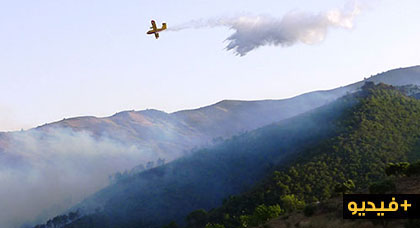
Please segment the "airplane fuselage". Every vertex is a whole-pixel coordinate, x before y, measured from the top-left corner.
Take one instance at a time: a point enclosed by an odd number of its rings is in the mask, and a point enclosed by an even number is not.
[[[164,29],[159,29],[155,30],[150,30],[146,33],[150,35],[153,34],[158,33],[162,31],[164,31]]]

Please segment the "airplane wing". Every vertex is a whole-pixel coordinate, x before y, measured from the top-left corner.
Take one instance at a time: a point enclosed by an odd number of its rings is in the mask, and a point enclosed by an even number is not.
[[[155,32],[157,29],[157,28],[156,24],[154,20],[151,21],[152,27],[152,28]]]
[[[159,33],[155,32],[157,33],[154,33],[157,40],[159,37]]]

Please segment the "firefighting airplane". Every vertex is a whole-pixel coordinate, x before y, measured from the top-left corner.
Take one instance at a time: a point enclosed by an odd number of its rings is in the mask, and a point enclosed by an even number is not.
[[[161,28],[157,28],[156,23],[154,20],[151,21],[152,27],[149,28],[152,29],[147,32],[148,35],[154,34],[157,40],[159,37],[159,32],[163,31],[167,29],[167,25],[166,23],[162,23],[162,27]]]

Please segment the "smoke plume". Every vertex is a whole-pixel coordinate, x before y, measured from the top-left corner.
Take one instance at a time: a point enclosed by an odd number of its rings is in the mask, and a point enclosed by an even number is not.
[[[97,139],[87,132],[76,132],[69,129],[56,128],[47,134],[38,130],[33,130],[13,133],[7,141],[6,149],[0,150],[0,227],[9,228],[20,227],[25,223],[29,224],[42,223],[47,219],[65,211],[86,197],[109,184],[108,176],[114,173],[154,159],[151,152],[140,148],[134,145],[124,145],[114,140],[104,137]]]
[[[248,15],[236,17],[204,20],[205,19],[191,21],[187,23],[167,29],[170,31],[177,31],[194,28],[219,27],[227,27],[235,31],[226,40],[228,44],[225,49],[234,51],[238,55],[243,56],[255,49],[261,46],[266,46],[270,45],[288,47],[300,42],[306,44],[314,44],[319,43],[324,40],[329,29],[338,28],[351,29],[353,26],[353,20],[361,11],[359,5],[355,3],[350,7],[346,7],[343,9],[337,9],[315,14],[305,12],[293,11],[288,13],[281,18],[266,16],[252,16]]]

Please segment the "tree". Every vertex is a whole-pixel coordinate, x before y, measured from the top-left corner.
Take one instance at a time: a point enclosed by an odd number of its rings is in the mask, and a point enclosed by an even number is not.
[[[241,227],[246,228],[249,226],[250,226],[254,225],[252,223],[252,217],[249,215],[241,215],[239,219],[240,221]]]
[[[300,210],[304,208],[305,206],[305,202],[301,200],[298,199],[295,195],[291,194],[290,195],[286,195],[281,197],[281,200],[283,208],[287,211],[292,212],[290,211]]]
[[[341,193],[343,194],[351,192],[355,189],[355,185],[353,181],[350,179],[348,179],[348,180],[340,184],[336,185],[334,191],[337,193]]]
[[[284,212],[279,205],[267,206],[263,204],[256,207],[252,215],[244,215],[240,216],[240,222],[243,228],[244,227],[258,226],[262,224],[263,224],[269,220],[277,217],[282,213]]]
[[[170,223],[162,227],[165,228],[178,228],[179,227],[176,223],[175,221],[171,221]]]
[[[391,176],[392,175],[397,176],[401,176],[406,174],[409,166],[411,165],[407,162],[400,162],[398,163],[388,163],[388,164],[385,169],[385,172],[387,176]]]
[[[258,206],[255,210],[253,215],[258,222],[258,224],[260,224],[269,220],[270,219],[277,217],[283,212],[279,205],[268,206],[268,207],[263,204],[263,205]]]
[[[225,228],[225,226],[220,224],[212,224],[208,223],[205,227],[206,228]]]
[[[187,227],[190,228],[201,228],[205,226],[207,224],[208,220],[208,215],[206,211],[202,209],[200,209],[190,213],[187,217]]]
[[[71,220],[71,221],[76,219],[80,216],[79,211],[80,210],[78,210],[74,212],[70,212],[68,215],[69,220]]]

